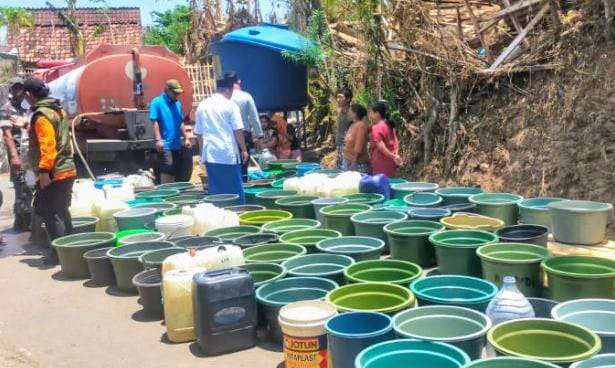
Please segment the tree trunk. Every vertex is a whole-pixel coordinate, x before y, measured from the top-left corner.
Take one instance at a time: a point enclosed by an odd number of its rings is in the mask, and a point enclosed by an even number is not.
[[[425,167],[431,161],[432,145],[432,130],[435,123],[437,119],[438,112],[440,104],[439,100],[430,95],[431,104],[428,110],[428,114],[427,119],[424,125],[423,133],[424,149],[424,157],[423,159]]]

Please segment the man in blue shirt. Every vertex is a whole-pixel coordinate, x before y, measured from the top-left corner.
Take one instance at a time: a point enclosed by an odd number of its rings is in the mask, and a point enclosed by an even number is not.
[[[154,136],[156,143],[156,148],[159,154],[159,168],[161,183],[168,183],[173,182],[177,179],[183,180],[187,180],[185,173],[192,170],[186,166],[192,164],[191,159],[187,160],[183,155],[192,148],[190,140],[186,135],[186,131],[183,122],[185,120],[182,114],[182,106],[178,99],[183,90],[180,84],[177,80],[171,79],[166,82],[164,92],[159,96],[154,98],[150,104],[150,119],[153,123]],[[183,151],[182,142],[183,137],[183,146],[187,149]]]

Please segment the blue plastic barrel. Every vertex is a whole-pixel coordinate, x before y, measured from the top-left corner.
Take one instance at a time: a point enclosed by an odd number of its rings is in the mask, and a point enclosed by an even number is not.
[[[306,163],[301,163],[297,165],[296,169],[297,171],[297,175],[300,177],[304,176],[307,172],[314,170],[317,170],[321,168],[321,166],[319,163],[305,162]]]
[[[330,319],[325,326],[327,332],[329,355],[332,366],[336,368],[354,368],[355,358],[364,349],[375,344],[389,340],[394,338],[393,326],[391,318],[385,314],[372,312],[352,312],[338,315]]]

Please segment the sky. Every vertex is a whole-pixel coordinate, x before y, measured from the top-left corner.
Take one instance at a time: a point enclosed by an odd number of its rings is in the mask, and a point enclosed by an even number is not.
[[[174,8],[175,6],[187,4],[187,0],[106,0],[107,5],[111,7],[141,7],[141,19],[143,24],[148,25],[152,23],[151,11],[163,11]],[[42,7],[47,7],[46,2],[48,1],[56,7],[61,7],[65,6],[66,2],[62,0],[0,0],[0,7],[5,6],[16,6],[17,4],[22,7],[31,7],[35,8]],[[263,17],[269,14],[272,8],[271,1],[261,1]],[[77,0],[77,7],[97,7],[96,2],[85,0]]]

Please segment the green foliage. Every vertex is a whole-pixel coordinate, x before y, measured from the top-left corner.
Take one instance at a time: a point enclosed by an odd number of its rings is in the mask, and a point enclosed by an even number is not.
[[[312,42],[299,51],[283,51],[282,56],[295,63],[305,65],[309,67],[316,68],[323,67],[327,58],[331,56],[333,52],[332,43],[332,38],[328,26],[326,17],[324,12],[320,10],[314,10],[309,20],[307,32],[305,36]]]
[[[22,28],[29,28],[34,26],[34,20],[32,14],[23,8],[17,7],[0,7],[0,27],[7,27],[9,32],[15,32]]]
[[[190,26],[190,21],[191,11],[189,7],[181,5],[164,12],[152,12],[154,19],[154,26],[144,34],[144,43],[151,45],[162,45],[166,46],[171,50],[180,54],[185,54],[183,39],[184,41]]]

